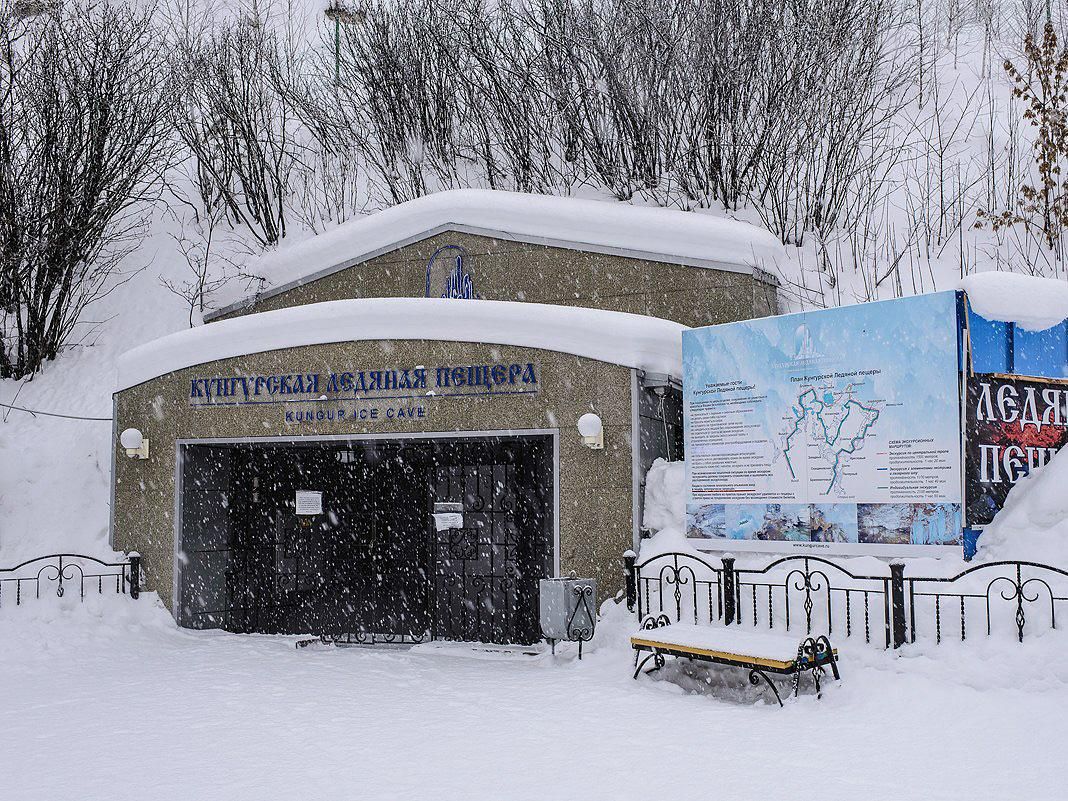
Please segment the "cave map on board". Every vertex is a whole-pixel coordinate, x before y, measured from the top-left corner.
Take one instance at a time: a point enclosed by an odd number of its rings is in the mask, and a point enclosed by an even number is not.
[[[903,299],[712,326],[683,332],[684,416],[688,481],[687,534],[698,545],[732,549],[785,550],[798,547],[847,553],[901,552],[915,546],[957,546],[961,541],[960,383],[958,365],[957,299],[953,291]]]

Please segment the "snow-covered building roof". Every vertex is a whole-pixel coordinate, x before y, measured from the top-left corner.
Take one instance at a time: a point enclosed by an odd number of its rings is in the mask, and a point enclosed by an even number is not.
[[[1049,329],[1068,319],[1068,285],[1065,281],[997,271],[992,271],[965,276],[960,282],[960,286],[967,294],[970,305],[975,312],[987,320],[1014,323],[1027,330],[1038,331]]]
[[[118,360],[118,392],[170,372],[221,359],[300,346],[353,341],[384,340],[432,340],[518,346],[550,350],[649,371],[681,376],[681,333],[687,327],[668,320],[621,312],[520,302],[423,298],[375,298],[333,301],[299,306],[234,318],[168,335],[125,352]]]
[[[248,266],[250,271],[268,282],[258,297],[269,297],[447,230],[485,235],[493,238],[750,274],[757,268],[771,273],[787,258],[780,241],[766,230],[744,222],[699,213],[605,201],[476,189],[462,189],[435,193],[342,224],[329,231],[294,244],[285,244]],[[244,297],[223,292],[215,299],[224,307],[208,317],[217,317],[233,310]]]

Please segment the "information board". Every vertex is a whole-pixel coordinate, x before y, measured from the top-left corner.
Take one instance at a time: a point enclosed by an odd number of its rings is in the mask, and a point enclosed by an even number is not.
[[[932,546],[960,546],[962,490],[959,353],[956,292],[947,292],[694,329],[683,334],[686,459],[688,480],[687,534],[698,547],[763,550],[816,549],[845,553],[930,552]]]

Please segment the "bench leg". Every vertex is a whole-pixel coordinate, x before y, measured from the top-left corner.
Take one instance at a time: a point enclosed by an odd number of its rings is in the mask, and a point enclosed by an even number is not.
[[[798,649],[796,666],[793,679],[793,696],[798,697],[801,673],[806,669],[811,671],[818,700],[821,696],[821,682],[825,672],[825,665],[830,664],[833,677],[837,681],[841,679],[833,649],[827,636],[821,635],[815,638],[809,637],[800,644]],[[807,667],[802,667],[802,660],[806,656],[810,661]]]
[[[816,638],[816,643],[821,644],[825,647],[833,677],[836,681],[840,681],[840,675],[833,649],[831,644],[827,636],[822,635]]]
[[[758,686],[760,678],[762,679],[772,691],[781,708],[784,705],[777,689],[768,675],[761,670],[754,668],[749,671],[748,679],[751,685]]]
[[[664,655],[654,651],[644,658],[639,664],[636,664],[636,668],[632,677],[636,680],[641,673],[643,668],[650,660],[654,660],[654,667],[650,669],[647,673],[653,672],[663,667],[665,663]],[[636,662],[637,663],[637,655]]]

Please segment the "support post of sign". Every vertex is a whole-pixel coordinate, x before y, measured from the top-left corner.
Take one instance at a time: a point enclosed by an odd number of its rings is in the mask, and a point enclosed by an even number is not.
[[[722,557],[723,570],[722,575],[722,587],[724,598],[723,611],[725,624],[731,624],[735,622],[736,614],[736,578],[734,566],[735,558],[728,554]]]
[[[906,625],[904,591],[904,563],[894,562],[889,565],[891,573],[890,585],[891,599],[891,619],[893,648],[900,648],[906,641]]]
[[[627,550],[623,555],[624,567],[624,576],[627,608],[631,612],[635,611],[637,595],[637,577],[635,571],[636,556],[635,552],[631,550]]]

